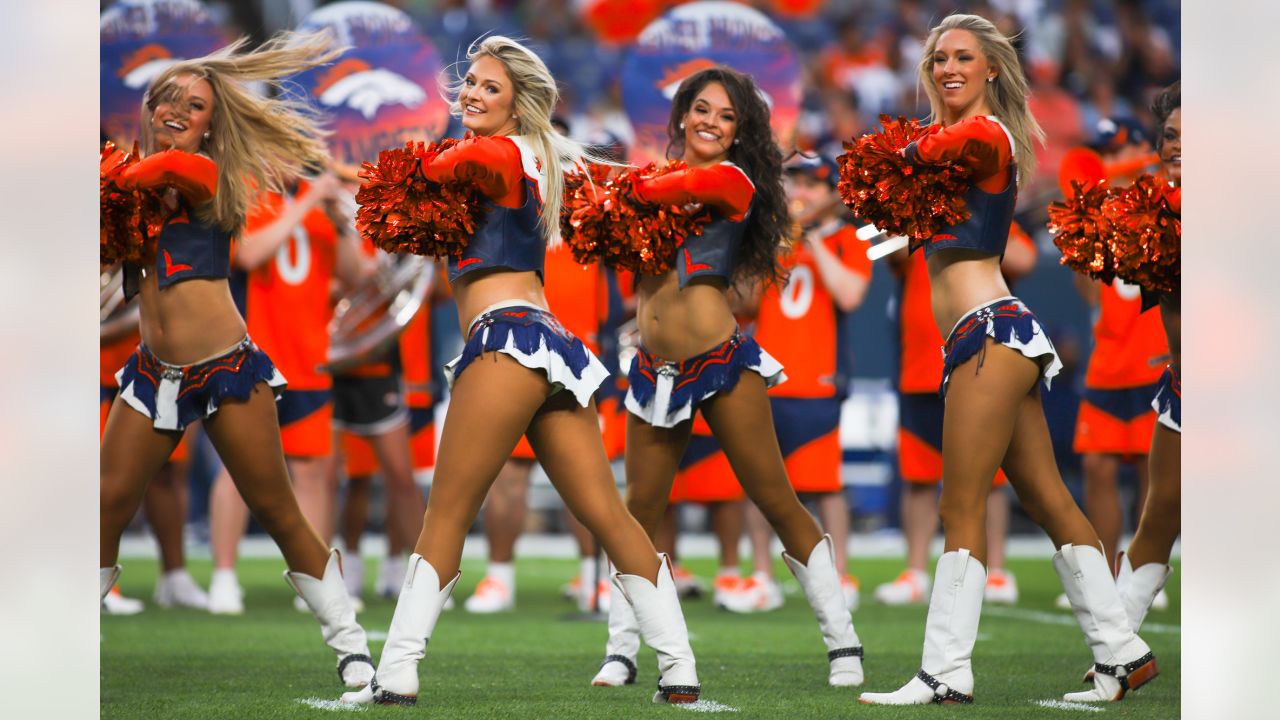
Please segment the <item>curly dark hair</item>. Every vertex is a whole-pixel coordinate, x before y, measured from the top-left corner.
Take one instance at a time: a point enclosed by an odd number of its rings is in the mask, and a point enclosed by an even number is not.
[[[1156,120],[1156,126],[1154,135],[1156,139],[1156,145],[1157,151],[1163,143],[1164,125],[1174,110],[1180,108],[1180,79],[1159,92],[1153,100],[1151,108]]]
[[[743,169],[755,186],[755,195],[743,245],[738,252],[738,260],[733,272],[733,281],[760,279],[767,284],[782,281],[783,274],[778,257],[779,246],[789,237],[790,220],[782,186],[782,154],[773,137],[768,106],[751,77],[724,66],[717,66],[694,73],[681,83],[674,97],[667,130],[669,141],[666,153],[668,159],[682,159],[685,152],[685,132],[679,125],[699,92],[709,83],[718,82],[724,87],[737,114],[736,142],[730,148],[728,159]]]

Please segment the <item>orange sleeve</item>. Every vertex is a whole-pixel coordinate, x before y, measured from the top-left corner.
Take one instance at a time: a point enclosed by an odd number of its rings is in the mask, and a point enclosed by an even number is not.
[[[176,150],[167,150],[147,157],[126,169],[121,175],[121,187],[125,189],[146,189],[172,185],[192,203],[197,205],[211,200],[217,192],[217,167],[210,158]]]
[[[928,164],[933,164],[951,161],[970,167],[979,181],[996,176],[1006,170],[1012,159],[1012,149],[1007,136],[999,124],[985,117],[979,116],[933,132],[910,144],[905,153],[910,161]]]
[[[830,240],[833,251],[840,260],[842,264],[868,281],[872,280],[873,262],[867,257],[866,250],[868,243],[857,239],[856,230],[852,227],[845,227],[833,235]]]
[[[734,165],[723,163],[709,168],[691,168],[666,174],[637,184],[637,189],[643,201],[665,205],[683,205],[691,203],[700,203],[720,209],[731,221],[738,222],[745,217],[755,191],[752,182],[741,169]]]
[[[474,182],[482,193],[503,207],[519,207],[524,204],[523,166],[520,149],[511,139],[503,136],[482,136],[466,139],[431,159],[424,167],[424,173],[428,179],[438,183],[453,180],[464,180]]]

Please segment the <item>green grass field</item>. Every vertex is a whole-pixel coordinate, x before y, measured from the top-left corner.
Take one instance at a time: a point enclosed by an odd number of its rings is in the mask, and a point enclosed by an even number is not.
[[[1162,676],[1121,703],[1082,709],[1039,705],[1074,690],[1090,659],[1081,635],[1069,613],[1052,608],[1060,586],[1048,559],[1012,561],[1023,596],[1017,608],[986,607],[974,655],[977,703],[970,707],[870,707],[856,703],[858,691],[827,687],[825,651],[810,610],[781,562],[775,571],[793,589],[783,610],[743,617],[714,609],[708,597],[684,602],[703,689],[703,710],[717,708],[735,718],[919,717],[1012,718],[1098,717],[1175,719],[1180,713],[1180,620],[1178,572],[1169,581],[1170,611],[1152,613],[1143,635],[1157,655]],[[294,610],[279,560],[242,561],[240,572],[248,610],[242,617],[221,617],[187,610],[161,610],[149,603],[145,613],[131,617],[103,616],[101,626],[101,697],[103,718],[321,718],[335,711],[304,705],[306,699],[335,700],[342,692],[331,653],[322,643],[314,620]],[[653,651],[642,649],[638,684],[617,690],[588,685],[603,655],[605,624],[570,619],[574,606],[559,597],[558,588],[576,569],[576,561],[524,560],[518,562],[518,610],[498,616],[468,615],[460,605],[482,575],[481,563],[467,562],[455,596],[460,608],[443,614],[422,667],[422,685],[417,708],[372,707],[361,711],[380,717],[485,718],[683,718],[689,709],[649,704],[657,674]],[[874,559],[854,563],[864,589],[864,604],[853,616],[866,650],[867,690],[895,690],[919,668],[925,607],[887,608],[870,602],[870,589],[897,573],[900,561]],[[126,560],[121,586],[126,595],[149,599],[157,571],[153,560]],[[377,657],[394,605],[366,594],[367,610],[360,615]],[[204,584],[211,573],[207,562],[192,562],[192,573]],[[713,562],[693,560],[689,568],[706,578],[712,574]]]

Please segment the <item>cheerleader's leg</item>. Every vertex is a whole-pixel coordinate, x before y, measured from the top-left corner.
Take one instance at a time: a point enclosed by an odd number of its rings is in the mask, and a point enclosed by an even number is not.
[[[640,524],[651,539],[655,536],[665,514],[673,482],[692,433],[692,420],[685,421],[671,428],[653,426],[631,413],[627,413],[625,464],[627,485],[626,502],[628,511]]]
[[[619,498],[600,435],[598,416],[593,400],[584,408],[566,392],[552,397],[536,415],[528,433],[531,446],[572,513],[596,536],[618,569],[615,582],[621,593],[613,602],[615,606],[630,605],[634,614],[636,630],[657,653],[659,668],[658,690],[654,702],[693,702],[701,692],[686,626],[669,566],[661,562],[641,524],[629,514]]]
[[[182,433],[156,430],[150,417],[135,410],[117,396],[108,415],[100,450],[100,568],[113,568],[118,559],[120,537],[142,502],[149,482],[161,469],[180,441]]]
[[[289,569],[315,577],[323,576],[329,559],[329,548],[302,513],[293,490],[281,442],[274,393],[265,383],[257,383],[247,401],[224,400],[216,413],[204,420],[205,430],[253,516],[271,536],[280,548]]]
[[[1175,541],[1180,534],[1181,484],[1181,434],[1157,423],[1154,431],[1149,461],[1150,475],[1147,495],[1138,529],[1127,550],[1128,559],[1135,569],[1150,563],[1167,564]]]

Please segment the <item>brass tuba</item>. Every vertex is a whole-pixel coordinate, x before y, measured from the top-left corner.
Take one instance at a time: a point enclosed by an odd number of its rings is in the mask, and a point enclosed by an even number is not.
[[[369,280],[349,292],[337,302],[329,328],[330,343],[324,370],[337,374],[363,364],[376,358],[392,345],[401,332],[423,307],[435,281],[436,269],[433,259],[409,254],[388,254],[378,250],[378,270]],[[354,195],[344,194],[339,202],[343,206],[331,209],[331,218],[345,231],[355,233],[352,221],[355,215]]]

